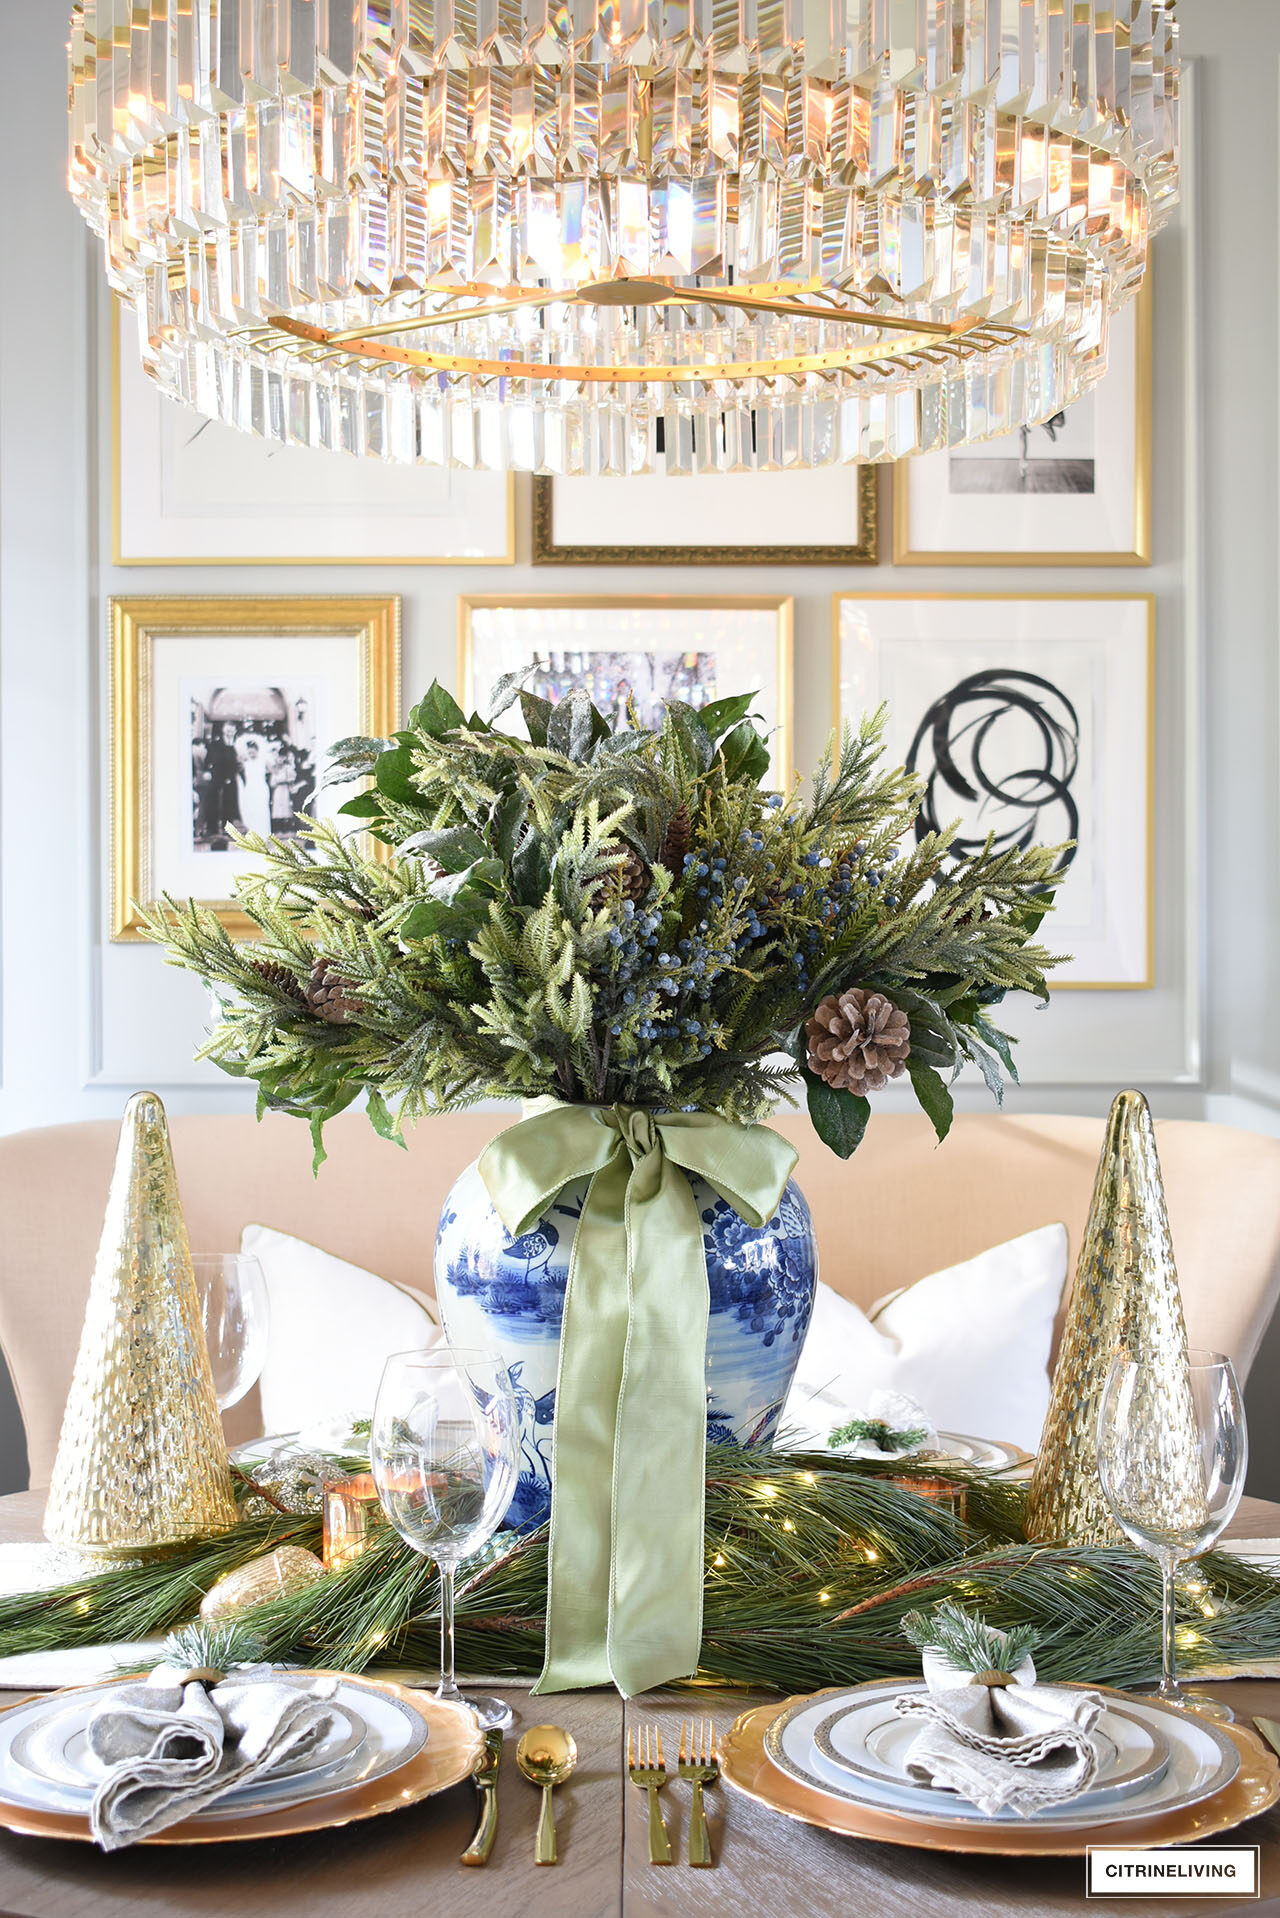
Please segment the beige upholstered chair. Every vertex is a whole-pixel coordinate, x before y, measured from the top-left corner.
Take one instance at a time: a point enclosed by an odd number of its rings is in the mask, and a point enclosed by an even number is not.
[[[799,1178],[815,1217],[825,1280],[864,1305],[892,1289],[1032,1228],[1060,1220],[1070,1229],[1073,1262],[1087,1210],[1102,1132],[1101,1121],[1058,1117],[961,1116],[941,1148],[920,1116],[878,1116],[856,1156],[845,1165],[826,1151],[802,1118],[777,1121],[800,1150]],[[361,1116],[346,1115],[327,1129],[328,1161],[313,1181],[307,1128],[283,1116],[175,1117],[171,1131],[191,1242],[195,1250],[235,1249],[245,1223],[259,1222],[293,1233],[399,1283],[430,1291],[433,1237],[441,1202],[454,1178],[511,1115],[495,1113],[453,1115],[421,1125],[403,1152],[378,1139]],[[0,1138],[0,1336],[26,1425],[33,1485],[48,1482],[105,1203],[118,1127],[96,1121]],[[1253,1360],[1280,1287],[1280,1142],[1203,1123],[1168,1121],[1157,1130],[1191,1341],[1230,1352],[1243,1372]],[[232,1413],[234,1437],[251,1434],[256,1406],[250,1399]]]

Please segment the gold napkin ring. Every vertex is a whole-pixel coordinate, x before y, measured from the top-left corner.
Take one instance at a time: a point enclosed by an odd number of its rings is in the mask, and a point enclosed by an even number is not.
[[[1011,1673],[990,1669],[975,1674],[975,1682],[990,1689],[1005,1688],[1015,1685],[1016,1681]]]

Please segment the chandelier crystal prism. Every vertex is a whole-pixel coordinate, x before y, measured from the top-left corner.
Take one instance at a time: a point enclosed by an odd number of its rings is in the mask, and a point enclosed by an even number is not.
[[[731,471],[887,459],[967,443],[1051,418],[1105,371],[1109,320],[1143,281],[1149,241],[1176,199],[1178,74],[1174,0],[80,0],[70,34],[71,192],[103,245],[109,283],[135,312],[144,366],[162,389],[208,416],[267,438],[407,462],[602,475],[653,471],[661,445],[667,472]]]

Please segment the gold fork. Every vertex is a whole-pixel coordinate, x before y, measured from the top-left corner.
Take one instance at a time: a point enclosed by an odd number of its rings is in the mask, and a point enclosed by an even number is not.
[[[693,1784],[693,1795],[688,1834],[688,1864],[693,1867],[711,1867],[713,1862],[703,1799],[703,1786],[718,1781],[719,1769],[713,1720],[707,1719],[694,1724],[687,1721],[682,1723],[678,1765],[678,1777]]]
[[[658,1793],[669,1781],[663,1753],[660,1729],[655,1725],[642,1725],[637,1732],[628,1727],[627,1760],[630,1781],[648,1792],[648,1823],[649,1857],[651,1865],[668,1865],[672,1863],[672,1853],[669,1839],[658,1801]]]

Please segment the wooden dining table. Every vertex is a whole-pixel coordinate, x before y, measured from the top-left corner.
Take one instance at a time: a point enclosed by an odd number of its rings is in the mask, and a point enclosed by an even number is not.
[[[500,1687],[517,1714],[501,1760],[498,1838],[488,1866],[469,1870],[458,1862],[476,1823],[476,1794],[469,1781],[415,1806],[362,1823],[295,1837],[184,1847],[136,1847],[106,1856],[87,1844],[33,1838],[0,1831],[0,1918],[214,1918],[510,1918],[640,1918],[641,1913],[691,1918],[999,1918],[1077,1911],[1137,1918],[1207,1909],[1216,1914],[1280,1909],[1280,1806],[1221,1841],[1261,1847],[1261,1902],[1191,1897],[1086,1899],[1084,1858],[1030,1860],[918,1850],[843,1837],[782,1818],[723,1784],[706,1793],[715,1867],[695,1870],[684,1862],[691,1788],[673,1780],[661,1798],[677,1862],[668,1868],[649,1865],[645,1795],[626,1779],[627,1728],[657,1723],[672,1768],[683,1718],[710,1715],[720,1732],[768,1694],[737,1689],[662,1690],[628,1702],[605,1690],[534,1699],[525,1686]],[[533,1864],[539,1797],[515,1768],[515,1742],[521,1727],[549,1720],[565,1725],[578,1743],[578,1769],[556,1796],[560,1863],[552,1869]],[[1206,1688],[1229,1702],[1242,1723],[1260,1713],[1280,1720],[1280,1681],[1240,1679]],[[43,1496],[26,1492],[0,1499],[0,1542],[39,1538]],[[1280,1505],[1246,1498],[1229,1536],[1280,1538]],[[20,1695],[0,1692],[0,1709]]]

